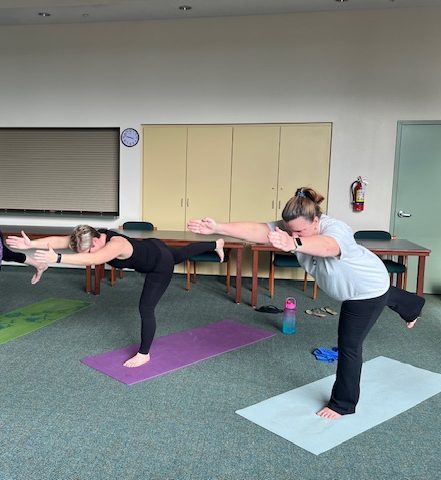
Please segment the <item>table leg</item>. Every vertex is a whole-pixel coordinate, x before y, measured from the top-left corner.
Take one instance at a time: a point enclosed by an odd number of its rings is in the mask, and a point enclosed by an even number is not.
[[[259,254],[258,250],[252,250],[252,286],[251,301],[251,305],[253,308],[256,307],[257,303],[257,297],[258,291],[257,293],[258,285],[258,266],[259,260],[258,258]]]
[[[241,303],[241,299],[242,277],[242,267],[243,249],[239,248],[235,251],[237,252],[236,261],[236,303],[239,304]]]
[[[86,276],[85,287],[86,293],[91,293],[92,274],[92,270],[91,266],[86,266]]]
[[[95,284],[94,293],[95,295],[99,295],[100,293],[100,286],[101,280],[103,276],[103,273],[104,265],[102,264],[98,265],[95,265]]]
[[[397,275],[397,287],[399,288],[403,288],[403,275],[404,274],[400,273],[398,274]],[[403,264],[404,264],[404,257],[402,256],[398,256],[398,263]]]
[[[425,267],[425,263],[426,257],[424,256],[419,256],[418,259],[418,265],[417,282],[417,286],[416,291],[417,295],[422,296],[423,296],[424,292],[424,283]]]

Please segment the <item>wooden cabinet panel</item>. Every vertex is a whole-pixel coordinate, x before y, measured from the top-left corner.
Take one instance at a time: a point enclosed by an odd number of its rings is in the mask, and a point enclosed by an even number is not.
[[[275,219],[276,210],[277,182],[280,127],[269,125],[233,126],[233,145],[231,191],[231,202],[230,221],[266,221]]]
[[[144,126],[143,134],[143,220],[153,223],[158,229],[167,230],[185,230],[186,164],[187,132],[187,126]]]
[[[281,132],[279,166],[278,182],[277,215],[280,219],[285,203],[294,195],[297,188],[305,186],[310,186],[326,197],[321,205],[322,211],[326,212],[328,188],[331,133],[331,124],[325,123],[315,123],[313,124],[305,124],[285,125],[281,126]]]
[[[187,222],[190,218],[202,218],[208,215],[220,222],[227,222],[229,218],[231,166],[232,126],[190,126],[188,130],[187,163],[187,184],[186,217]]]

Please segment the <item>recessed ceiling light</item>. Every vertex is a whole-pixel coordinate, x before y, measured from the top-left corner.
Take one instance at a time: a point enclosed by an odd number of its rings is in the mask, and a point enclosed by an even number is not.
[[[349,0],[335,0],[335,1],[340,3],[341,2],[345,2]]]
[[[47,12],[39,12],[38,15],[43,17],[47,17],[51,16],[51,14]]]
[[[179,10],[186,11],[188,11],[192,9],[192,7],[188,5],[181,5],[183,6],[179,6]]]

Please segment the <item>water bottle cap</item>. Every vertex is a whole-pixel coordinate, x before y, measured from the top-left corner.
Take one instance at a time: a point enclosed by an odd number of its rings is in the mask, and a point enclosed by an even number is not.
[[[285,309],[293,310],[296,309],[296,302],[295,298],[291,297],[287,297],[285,301]]]

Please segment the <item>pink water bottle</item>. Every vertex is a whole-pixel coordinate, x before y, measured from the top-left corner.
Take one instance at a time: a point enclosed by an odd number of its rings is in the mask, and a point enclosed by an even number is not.
[[[296,300],[292,297],[288,297],[285,301],[285,305],[283,314],[282,333],[285,334],[294,334],[296,331]]]

